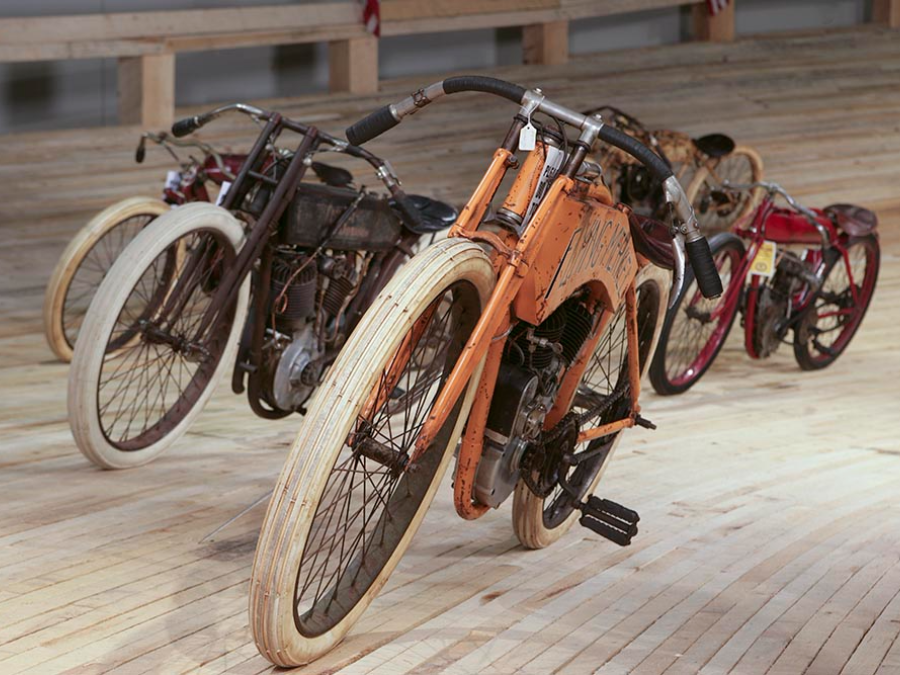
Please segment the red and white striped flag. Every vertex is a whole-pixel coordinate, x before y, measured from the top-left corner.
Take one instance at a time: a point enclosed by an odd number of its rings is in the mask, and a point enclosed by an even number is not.
[[[380,0],[362,0],[363,4],[363,21],[368,31],[377,37],[380,37]]]
[[[707,4],[710,14],[714,16],[725,9],[729,5],[729,0],[707,0]]]

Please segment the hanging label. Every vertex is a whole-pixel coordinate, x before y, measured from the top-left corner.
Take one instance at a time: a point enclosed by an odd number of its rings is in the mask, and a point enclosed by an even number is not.
[[[529,122],[520,131],[519,143],[518,148],[521,151],[531,151],[535,149],[536,145],[536,128]]]
[[[232,184],[230,181],[223,181],[215,204],[221,206]]]
[[[775,268],[776,243],[772,241],[766,240],[760,246],[753,260],[750,270],[751,274],[767,277],[771,277],[774,274]]]
[[[177,191],[179,189],[182,179],[182,175],[180,171],[169,170],[167,173],[164,185],[164,189]]]
[[[548,144],[544,144],[545,153],[545,161],[538,179],[538,183],[523,219],[523,225],[528,223],[557,176],[562,165],[565,153],[560,149]]]

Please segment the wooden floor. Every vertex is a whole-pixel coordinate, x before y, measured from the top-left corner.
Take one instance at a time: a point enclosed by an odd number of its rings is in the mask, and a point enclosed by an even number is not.
[[[750,363],[735,334],[716,365],[698,388],[679,398],[646,397],[644,409],[660,430],[629,432],[605,480],[602,494],[641,511],[641,535],[623,550],[579,527],[553,548],[538,552],[522,550],[511,533],[509,505],[472,524],[455,518],[448,479],[411,549],[385,590],[341,647],[304,672],[504,674],[589,673],[899,674],[900,670],[900,146],[900,34],[861,28],[837,33],[741,42],[732,47],[699,44],[582,58],[568,66],[500,69],[492,74],[543,87],[548,95],[575,106],[612,102],[654,124],[700,132],[725,131],[761,150],[769,175],[814,205],[846,200],[879,208],[883,224],[882,274],[869,315],[846,355],[824,373],[801,373],[786,350],[767,362]],[[92,211],[133,193],[157,194],[167,163],[157,152],[140,168],[131,161],[136,128],[0,137],[0,673],[261,673],[269,669],[251,642],[247,622],[247,579],[263,508],[257,508],[207,542],[204,536],[263,495],[272,485],[301,418],[269,423],[254,417],[243,400],[220,390],[194,428],[169,454],[146,468],[117,473],[96,471],[76,451],[65,418],[66,366],[53,362],[40,334],[40,301],[51,267],[66,241]],[[460,201],[474,185],[513,108],[489,99],[460,97],[424,113],[372,147],[392,158],[408,189]],[[359,100],[333,96],[271,103],[336,133],[361,113],[425,82],[418,80],[385,84],[385,96]],[[223,120],[215,139],[241,148],[253,127]]]

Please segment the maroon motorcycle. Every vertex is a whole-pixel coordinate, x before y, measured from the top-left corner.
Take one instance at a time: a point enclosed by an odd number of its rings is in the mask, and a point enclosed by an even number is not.
[[[758,182],[738,185],[724,184],[710,198],[727,201],[733,192],[760,189],[766,194],[757,209],[727,232],[710,237],[710,245],[725,291],[718,299],[704,299],[689,271],[682,291],[669,310],[649,373],[655,390],[662,395],[680,394],[695,384],[709,368],[722,348],[739,309],[743,310],[744,342],[747,353],[756,360],[772,355],[783,341],[792,343],[795,359],[803,370],[821,369],[831,364],[844,352],[863,320],[874,292],[880,264],[877,218],[874,212],[855,205],[838,204],[817,210],[801,205],[776,183]],[[776,197],[782,196],[788,205],[777,206]]]

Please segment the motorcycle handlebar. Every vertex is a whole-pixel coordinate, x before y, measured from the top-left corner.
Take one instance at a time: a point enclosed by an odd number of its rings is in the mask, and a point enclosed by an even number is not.
[[[702,295],[706,298],[718,297],[723,291],[722,283],[706,237],[701,237],[685,244],[687,256]]]
[[[672,203],[681,222],[681,228],[673,235],[676,242],[676,286],[679,291],[682,283],[685,252],[694,271],[700,289],[705,297],[716,297],[722,293],[722,286],[708,244],[701,233],[692,207],[670,166],[647,146],[615,128],[604,125],[600,117],[581,114],[546,99],[539,90],[528,90],[517,84],[483,76],[461,76],[446,79],[419,90],[414,94],[394,104],[380,108],[347,128],[345,134],[351,144],[360,145],[373,139],[395,126],[406,116],[414,113],[442,96],[467,91],[477,91],[491,93],[521,105],[524,113],[542,112],[582,131],[585,138],[592,140],[597,137],[629,154],[646,166],[663,185],[667,200]]]
[[[194,117],[185,118],[177,121],[172,125],[171,134],[177,138],[181,138],[190,135],[198,129],[203,126],[199,116],[192,116]]]
[[[642,163],[649,169],[656,179],[663,183],[674,174],[671,167],[658,155],[645,145],[633,137],[611,126],[603,125],[599,132],[599,138],[605,142],[624,151]]]
[[[527,89],[519,85],[495,78],[480,76],[460,76],[445,79],[420,90],[413,95],[397,103],[380,108],[347,128],[345,133],[349,142],[354,145],[360,145],[372,140],[397,125],[403,118],[443,96],[467,91],[491,93],[521,105]]]
[[[759,181],[751,183],[737,184],[733,184],[726,180],[722,183],[721,188],[726,190],[737,191],[741,191],[762,188],[768,192],[781,195],[787,202],[792,207],[809,218],[815,221],[818,216],[815,211],[801,204],[786,191],[780,184],[766,181]]]
[[[182,119],[175,122],[172,126],[171,131],[174,136],[180,138],[189,135],[226,112],[236,111],[257,118],[266,119],[271,115],[266,111],[251,105],[240,103],[225,105],[202,114]]]

